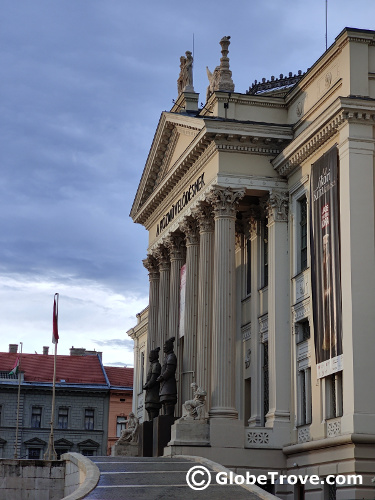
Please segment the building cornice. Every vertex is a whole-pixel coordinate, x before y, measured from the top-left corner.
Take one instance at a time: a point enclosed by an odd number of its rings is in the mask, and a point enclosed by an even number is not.
[[[362,99],[361,98],[339,98],[326,109],[313,123],[285,148],[283,152],[273,161],[273,165],[276,171],[282,176],[290,176],[297,167],[320,148],[328,140],[336,134],[340,128],[345,122],[370,124],[375,122],[375,100],[371,99]]]

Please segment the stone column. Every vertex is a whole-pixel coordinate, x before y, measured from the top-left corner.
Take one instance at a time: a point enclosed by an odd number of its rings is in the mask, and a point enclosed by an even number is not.
[[[156,259],[151,254],[145,259],[143,260],[143,264],[149,273],[149,304],[148,323],[147,346],[147,363],[148,361],[148,356],[150,351],[156,347],[158,332],[159,297],[159,282],[160,278],[158,266]]]
[[[169,312],[168,338],[173,336],[176,338],[175,347],[175,353],[177,357],[177,365],[176,378],[178,393],[178,401],[181,402],[182,386],[182,375],[183,353],[182,344],[179,337],[179,324],[180,302],[180,274],[181,268],[185,260],[185,239],[182,233],[177,232],[171,234],[164,243],[169,250],[171,265],[170,285]],[[180,417],[180,404],[176,405],[175,415]]]
[[[211,380],[212,395],[211,408],[209,412],[211,418],[223,418],[238,419],[238,413],[235,407],[235,337],[236,333],[235,310],[235,228],[236,210],[239,199],[244,196],[244,189],[237,190],[215,186],[208,196],[213,206],[215,219],[215,247],[213,286],[213,318],[212,341],[212,376]]]
[[[169,301],[170,273],[170,263],[169,254],[167,248],[161,245],[159,246],[155,252],[155,256],[158,262],[160,276],[159,287],[159,301],[158,324],[158,331],[156,347],[160,347],[162,352],[164,343],[167,338],[168,334]]]
[[[196,381],[196,351],[197,347],[196,343],[197,321],[198,295],[198,263],[199,241],[199,234],[197,222],[191,218],[185,218],[180,225],[181,231],[185,233],[186,239],[186,284],[185,307],[184,345],[183,360],[183,367],[182,394],[180,403],[192,398],[191,383]]]
[[[197,220],[199,227],[200,240],[199,251],[198,295],[198,311],[197,334],[197,370],[196,381],[200,387],[206,390],[207,394],[206,401],[206,409],[210,409],[211,395],[211,354],[212,321],[213,279],[214,256],[213,252],[214,244],[214,220],[212,206],[205,203],[200,203],[194,211],[193,215]]]
[[[179,328],[179,315],[180,293],[180,272],[184,261],[185,245],[185,239],[182,233],[177,232],[171,234],[163,244],[168,248],[171,266],[170,277],[169,312],[168,325],[168,338],[173,336],[178,338]]]
[[[268,345],[269,367],[269,410],[266,416],[266,427],[272,427],[289,426],[290,410],[290,390],[291,370],[290,353],[290,326],[289,322],[290,312],[290,303],[289,299],[290,287],[288,243],[288,210],[289,202],[287,192],[272,190],[265,206],[268,219],[268,250],[269,254],[268,263],[269,268],[268,289]]]

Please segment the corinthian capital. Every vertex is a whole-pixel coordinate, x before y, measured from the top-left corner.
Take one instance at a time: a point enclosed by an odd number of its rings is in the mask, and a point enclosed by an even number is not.
[[[199,242],[199,234],[198,225],[196,220],[190,217],[185,217],[181,222],[179,225],[180,230],[185,234],[186,238],[186,244],[187,246],[192,245],[197,245]]]
[[[156,260],[153,256],[149,254],[146,259],[142,260],[144,267],[148,270],[149,274],[149,277],[150,281],[154,279],[158,279],[159,277],[159,273],[158,264]]]
[[[244,196],[245,192],[245,188],[239,189],[225,188],[218,186],[214,186],[208,195],[207,200],[212,204],[215,217],[235,217],[239,200]]]
[[[154,251],[154,255],[158,263],[159,269],[159,271],[164,271],[169,269],[170,265],[170,261],[168,249],[165,246],[161,245],[157,247],[158,248]]]
[[[174,232],[169,235],[164,242],[165,247],[168,248],[171,260],[183,259],[184,255],[185,245],[185,239],[184,235],[180,232]]]
[[[268,218],[269,223],[279,221],[283,222],[287,222],[288,219],[289,203],[288,193],[281,191],[271,190],[270,193],[269,198],[266,202],[266,214]]]
[[[192,209],[192,213],[198,223],[200,233],[208,232],[212,232],[214,229],[214,218],[212,206],[204,202],[199,202],[196,207]]]

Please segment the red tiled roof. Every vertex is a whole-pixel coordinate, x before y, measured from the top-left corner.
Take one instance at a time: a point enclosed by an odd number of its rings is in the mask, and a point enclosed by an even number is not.
[[[105,370],[110,383],[112,386],[125,387],[133,387],[133,375],[134,369],[125,367],[112,367],[104,366]]]
[[[57,355],[56,364],[56,381],[58,384],[62,378],[67,383],[74,384],[78,383],[83,384],[101,384],[106,385],[106,381],[98,357],[94,355],[83,356]],[[27,382],[53,382],[54,355],[32,354],[22,354],[21,367],[21,371],[24,372],[24,380]],[[0,353],[0,371],[11,371],[19,354],[13,353],[3,353]]]

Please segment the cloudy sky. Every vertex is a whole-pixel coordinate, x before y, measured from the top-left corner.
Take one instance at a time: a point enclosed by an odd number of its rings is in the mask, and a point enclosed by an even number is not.
[[[9,343],[23,342],[23,352],[41,353],[43,345],[51,345],[53,294],[60,293],[58,354],[68,354],[71,346],[103,351],[104,364],[133,364],[132,343],[125,332],[137,323],[135,315],[148,303],[148,277],[141,261],[146,256],[147,236],[145,229],[131,222],[129,213],[161,112],[172,108],[172,99],[176,98],[180,56],[194,47],[194,87],[204,101],[207,86],[206,65],[213,71],[220,58],[219,40],[225,35],[231,35],[229,58],[236,91],[244,93],[256,78],[307,70],[325,50],[325,0],[214,0],[181,2],[165,0],[0,0],[0,60],[2,75],[0,82],[0,166],[0,351],[7,351]],[[328,46],[345,26],[375,30],[375,0],[328,0]]]

